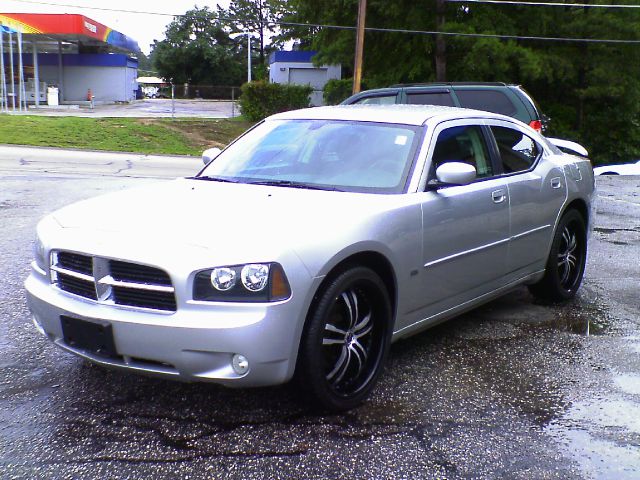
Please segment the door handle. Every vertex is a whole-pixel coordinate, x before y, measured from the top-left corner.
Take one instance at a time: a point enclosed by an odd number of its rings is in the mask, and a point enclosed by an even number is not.
[[[506,196],[505,191],[501,189],[502,190],[497,190],[492,192],[491,196],[494,203],[501,203],[505,201],[506,200]]]
[[[562,185],[560,177],[553,177],[550,182],[553,189],[557,189],[561,188]]]

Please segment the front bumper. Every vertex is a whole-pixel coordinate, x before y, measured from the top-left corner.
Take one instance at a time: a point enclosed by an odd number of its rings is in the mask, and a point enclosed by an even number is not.
[[[57,289],[34,267],[25,283],[28,304],[37,327],[55,344],[68,351],[104,366],[169,378],[191,381],[208,381],[232,386],[245,387],[272,385],[287,382],[293,375],[306,309],[295,298],[272,304],[211,303],[190,301],[182,304],[175,313],[169,314],[155,311],[100,304]],[[61,315],[91,322],[106,322],[111,326],[117,356],[102,356],[89,350],[75,348],[65,342],[61,321]],[[249,360],[249,370],[242,375],[236,374],[232,367],[233,354],[241,354]]]

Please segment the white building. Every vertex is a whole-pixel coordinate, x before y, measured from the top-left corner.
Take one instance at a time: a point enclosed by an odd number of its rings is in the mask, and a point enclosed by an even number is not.
[[[323,89],[326,83],[331,79],[341,79],[341,65],[329,65],[315,66],[312,62],[312,57],[318,52],[312,51],[275,51],[270,56],[269,78],[271,83],[275,83],[301,85],[310,85],[314,90],[310,99],[312,106],[318,106],[323,105]]]

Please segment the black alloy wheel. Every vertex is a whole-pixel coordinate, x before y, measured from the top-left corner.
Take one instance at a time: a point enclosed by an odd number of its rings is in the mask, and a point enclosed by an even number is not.
[[[391,332],[391,310],[388,292],[379,276],[367,267],[353,267],[337,275],[320,293],[308,317],[306,330],[301,345],[299,380],[306,386],[315,401],[323,407],[333,411],[347,410],[356,406],[366,398],[375,384],[382,370],[389,347]]]
[[[564,301],[574,297],[581,284],[585,268],[587,252],[587,239],[585,223],[581,214],[575,210],[569,210],[561,219],[555,233],[549,257],[546,266],[545,275],[541,281],[529,287],[531,292],[537,297],[550,301]]]

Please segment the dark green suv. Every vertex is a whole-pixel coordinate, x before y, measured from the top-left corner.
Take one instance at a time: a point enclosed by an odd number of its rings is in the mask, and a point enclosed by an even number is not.
[[[531,96],[521,86],[502,83],[468,82],[458,82],[454,83],[437,83],[396,85],[386,88],[367,90],[356,94],[343,101],[342,105],[359,104],[413,104],[450,106],[467,108],[498,113],[513,117],[527,124],[539,132],[543,132],[546,128],[547,118],[540,112]]]

